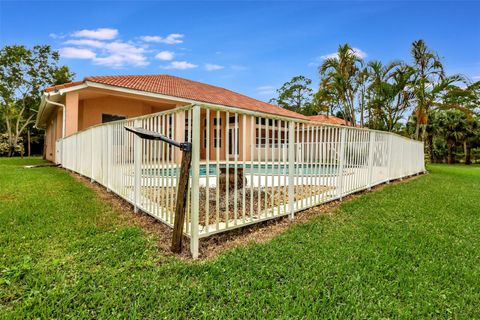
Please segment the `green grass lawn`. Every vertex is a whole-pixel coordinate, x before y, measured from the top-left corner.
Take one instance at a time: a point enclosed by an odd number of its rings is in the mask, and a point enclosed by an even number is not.
[[[189,262],[163,256],[157,250],[155,237],[121,219],[111,206],[96,199],[94,192],[77,182],[65,172],[57,168],[23,169],[23,165],[43,162],[37,159],[0,159],[0,318],[140,318],[147,319],[170,318],[318,318],[480,318],[480,167],[452,166],[430,166],[430,174],[409,182],[391,185],[343,204],[334,215],[316,218],[305,224],[298,224],[268,243],[250,245],[228,251],[211,261]]]

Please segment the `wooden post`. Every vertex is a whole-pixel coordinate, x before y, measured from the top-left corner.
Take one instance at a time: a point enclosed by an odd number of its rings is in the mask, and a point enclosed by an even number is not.
[[[182,151],[182,158],[180,174],[178,178],[177,194],[176,203],[175,215],[172,240],[171,250],[175,253],[180,253],[182,249],[183,228],[185,220],[185,210],[187,203],[187,199],[189,179],[189,173],[191,164],[192,152]]]
[[[182,150],[182,159],[181,163],[180,174],[177,179],[177,194],[173,232],[171,250],[176,253],[180,253],[182,249],[183,227],[185,223],[185,209],[187,205],[187,195],[189,191],[188,187],[190,178],[189,175],[193,157],[192,184],[192,214],[191,221],[192,225],[191,236],[192,241],[196,240],[195,245],[191,245],[193,258],[198,258],[198,191],[199,169],[199,146],[200,110],[197,105],[193,110],[193,129],[197,129],[192,137],[193,139],[193,144],[188,142],[180,143],[156,132],[137,127],[133,128],[125,127],[126,130],[135,133],[135,139],[136,143],[135,152],[135,177],[140,177],[141,147],[141,139],[154,140],[159,140],[165,142]],[[135,199],[140,199],[140,178],[135,178]],[[135,202],[135,208],[137,208],[137,202]]]

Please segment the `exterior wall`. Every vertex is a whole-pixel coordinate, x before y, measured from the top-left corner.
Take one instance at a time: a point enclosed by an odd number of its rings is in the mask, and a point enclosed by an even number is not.
[[[227,128],[234,128],[234,123],[230,124],[225,112],[219,112],[220,125],[214,125],[217,115],[216,111],[212,110],[209,113],[209,149],[207,152],[206,148],[205,139],[207,135],[206,130],[206,112],[203,112],[201,116],[200,141],[201,144],[200,153],[201,160],[205,160],[208,152],[209,158],[211,160],[216,160],[217,148],[219,155],[219,161],[225,161],[227,157],[227,147],[226,134]],[[238,160],[242,160],[249,161],[251,156],[251,140],[255,145],[256,141],[255,124],[254,122],[253,139],[251,139],[251,126],[252,116],[239,114],[237,117],[238,125],[237,123],[238,131]],[[215,147],[215,130],[220,136],[220,148]],[[245,143],[245,156],[243,153],[243,143]],[[245,130],[245,141],[243,141],[243,134]],[[234,113],[230,113],[229,116],[233,117]],[[245,118],[245,127],[243,126],[244,122],[243,118]],[[229,159],[234,160],[232,155]]]
[[[63,113],[62,109],[58,108],[56,112],[54,112],[50,119],[47,127],[45,133],[45,159],[54,162],[59,161],[59,159],[56,159],[56,141],[62,137],[62,129]]]
[[[66,130],[65,135],[68,136],[78,131],[79,129],[79,92],[70,92],[66,94],[65,102],[66,110]]]
[[[121,116],[128,118],[144,115],[170,109],[169,107],[154,106],[145,101],[112,96],[105,96],[97,98],[81,100],[79,105],[78,124],[78,130],[80,130],[102,123],[102,114],[107,114]]]

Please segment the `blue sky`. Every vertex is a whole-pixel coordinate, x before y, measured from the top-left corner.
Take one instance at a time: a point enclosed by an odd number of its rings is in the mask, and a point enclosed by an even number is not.
[[[75,1],[53,2],[0,1],[0,45],[15,44],[50,44],[62,54],[61,62],[71,67],[78,79],[91,75],[167,73],[220,86],[267,101],[275,95],[273,91],[293,76],[302,74],[317,82],[317,66],[323,57],[335,52],[339,44],[348,43],[359,50],[366,60],[377,59],[387,62],[394,59],[410,60],[410,45],[413,40],[421,38],[442,57],[448,73],[461,73],[475,80],[480,80],[480,2],[446,1],[435,2],[389,1],[285,2],[232,2],[162,2],[158,1],[114,2]]]

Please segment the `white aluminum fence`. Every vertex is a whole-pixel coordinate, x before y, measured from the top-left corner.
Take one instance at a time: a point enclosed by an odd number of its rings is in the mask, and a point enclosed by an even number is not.
[[[206,105],[192,105],[146,116],[108,123],[92,127],[63,139],[60,148],[62,166],[92,179],[134,205],[136,211],[140,209],[168,225],[173,226],[176,196],[177,175],[180,171],[181,152],[164,142],[143,140],[124,129],[125,126],[140,127],[157,132],[181,142],[192,142],[192,165],[184,232],[190,239],[192,256],[197,258],[199,239],[213,234],[286,215],[293,219],[296,212],[318,205],[379,184],[425,171],[423,143],[389,133],[359,128],[328,125],[231,108]]]

